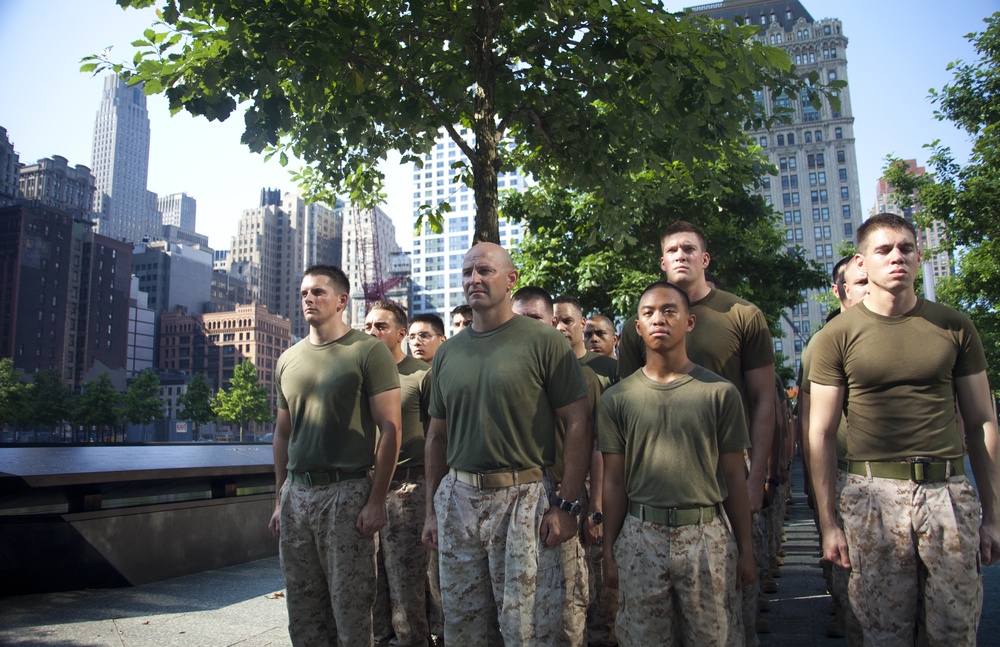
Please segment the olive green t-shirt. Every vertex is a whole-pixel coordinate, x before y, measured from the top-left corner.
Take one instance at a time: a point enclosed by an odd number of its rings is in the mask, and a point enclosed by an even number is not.
[[[555,410],[585,397],[587,392],[580,365],[565,339],[555,328],[527,317],[516,316],[491,331],[478,332],[470,327],[441,345],[433,359],[430,416],[446,420],[448,440],[447,463],[451,468],[476,472],[551,466],[555,463],[556,419]]]
[[[721,454],[742,451],[749,446],[749,436],[740,396],[730,382],[698,365],[689,374],[669,383],[661,383],[650,379],[640,370],[608,389],[601,398],[598,447],[603,453],[624,454],[626,494],[631,501],[660,508],[707,506],[722,502],[728,495],[719,460]]]
[[[745,403],[747,396],[743,373],[774,363],[774,349],[768,324],[762,312],[754,305],[730,293],[713,289],[705,297],[691,304],[691,311],[696,317],[695,327],[687,336],[686,348],[689,359],[728,380],[736,386]],[[635,315],[624,324],[619,345],[619,375],[622,379],[645,365],[645,344],[636,329]]]
[[[430,365],[411,356],[405,356],[397,365],[401,390],[402,424],[402,438],[398,462],[399,467],[418,467],[424,465],[424,456],[425,434],[429,419],[427,412],[430,401]]]
[[[815,333],[804,348],[800,359],[801,372],[799,385],[800,393],[811,394],[811,382],[809,378],[809,373],[812,361],[812,351],[816,340],[822,333],[825,327]],[[847,458],[847,431],[846,416],[842,413],[836,434],[836,454],[839,461]],[[844,408],[846,411],[847,399],[845,394]]]
[[[808,377],[812,383],[847,387],[847,457],[851,460],[897,460],[920,456],[955,460],[964,457],[964,436],[957,423],[954,379],[979,373],[987,368],[983,346],[974,326],[967,316],[938,304],[918,298],[917,306],[903,316],[887,317],[873,313],[862,302],[833,319],[816,339]]]
[[[618,364],[616,359],[600,354],[588,350],[579,360],[582,366],[586,366],[592,369],[600,380],[602,391],[618,381]]]
[[[599,376],[590,368],[581,364],[581,369],[585,379],[587,388],[587,398],[592,420],[594,437],[596,442],[596,427],[601,395],[603,391]],[[546,471],[556,487],[562,482],[564,461],[563,453],[565,430],[561,420],[557,419],[557,429],[555,459],[553,466]]]
[[[335,341],[317,347],[304,339],[285,351],[279,359],[276,371],[278,407],[288,410],[291,420],[291,433],[288,450],[288,469],[297,472],[342,470],[348,472],[362,471],[373,467],[376,433],[376,426],[370,411],[369,398],[400,386],[399,377],[394,359],[384,343],[357,330],[352,330]]]

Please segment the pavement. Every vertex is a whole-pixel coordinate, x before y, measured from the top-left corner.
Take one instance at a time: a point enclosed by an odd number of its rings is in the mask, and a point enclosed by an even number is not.
[[[22,647],[50,646],[81,647],[239,647],[289,646],[282,576],[276,556],[245,564],[130,588],[91,590],[0,598],[0,645]],[[831,598],[826,594],[819,559],[819,540],[803,492],[801,470],[796,468],[793,483],[793,497],[786,526],[785,561],[770,611],[762,615],[770,621],[772,633],[760,636],[762,647],[795,646],[844,646],[846,641],[825,636]],[[984,601],[978,647],[1000,645],[1000,565],[984,569]]]

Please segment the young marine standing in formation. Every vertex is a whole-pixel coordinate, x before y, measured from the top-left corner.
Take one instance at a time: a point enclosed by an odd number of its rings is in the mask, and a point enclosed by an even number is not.
[[[446,341],[440,320],[406,320],[394,303],[375,304],[367,320],[383,351],[359,343],[341,322],[349,287],[337,268],[306,272],[301,297],[312,334],[281,357],[275,459],[279,499],[270,528],[281,537],[281,559],[288,586],[289,630],[294,644],[372,645],[376,531],[382,528],[394,644],[426,644],[436,632],[450,645],[756,645],[757,582],[770,564],[763,514],[766,484],[776,484],[788,451],[770,449],[783,405],[775,390],[773,348],[759,309],[706,283],[707,243],[698,227],[679,221],[661,238],[667,282],[653,284],[641,295],[638,314],[622,327],[619,373],[608,378],[595,424],[593,407],[600,377],[581,365],[589,355],[612,358],[595,334],[607,322],[586,318],[573,298],[539,299],[511,295],[518,276],[505,249],[479,243],[464,257],[463,286],[472,315],[454,312],[455,335]],[[850,644],[975,644],[983,590],[978,566],[1000,559],[1000,445],[979,336],[965,316],[915,297],[912,284],[919,263],[914,232],[901,218],[879,215],[858,230],[858,254],[845,271],[846,281],[866,274],[872,289],[865,301],[835,319],[813,340],[802,380],[810,419],[803,425],[825,556],[849,575]],[[443,631],[424,602],[412,615],[414,628],[396,624],[392,527],[384,515],[389,490],[408,482],[422,459],[427,481],[421,541],[439,561],[431,573],[418,565],[401,597],[436,590],[434,574],[440,574]],[[601,541],[606,590],[618,595],[617,623],[605,637],[582,629],[587,600],[581,546]],[[408,426],[400,411],[404,337],[421,364],[421,382],[429,385],[426,443],[418,459],[407,450]],[[963,473],[966,446],[983,503]],[[845,451],[838,464],[835,440],[843,411]],[[429,554],[418,546],[408,558],[425,565]],[[409,518],[407,547],[422,521]],[[780,533],[781,515],[773,513],[771,533]],[[922,351],[919,359],[906,352],[914,339]]]

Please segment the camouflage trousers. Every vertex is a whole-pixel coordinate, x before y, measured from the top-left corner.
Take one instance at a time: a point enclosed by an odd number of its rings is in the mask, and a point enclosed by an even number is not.
[[[561,647],[585,647],[587,610],[590,599],[586,551],[577,536],[560,545],[563,555],[563,569],[565,580],[565,602],[562,621],[562,636],[555,643]]]
[[[601,543],[587,547],[588,573],[590,592],[590,602],[587,612],[587,644],[593,647],[608,647],[618,644],[615,635],[615,617],[618,611],[618,590],[607,588],[604,583],[603,568],[603,547]]]
[[[286,600],[289,619],[289,633],[293,645],[313,647],[319,645],[352,647],[373,644],[372,609],[375,597],[377,537],[362,537],[355,528],[356,520],[370,493],[370,482],[366,479],[357,479],[321,486],[308,486],[285,481],[280,493],[280,526],[279,555],[286,586]]]
[[[743,639],[747,647],[757,647],[759,642],[756,632],[756,622],[758,611],[758,599],[761,593],[761,577],[769,566],[767,528],[767,513],[766,509],[751,516],[751,536],[754,558],[757,569],[757,577],[750,583],[744,586],[741,591],[741,597],[737,602],[742,608],[741,616]]]
[[[441,597],[440,583],[439,556],[438,551],[428,551],[428,575],[426,591],[427,610],[431,634],[438,637],[444,637],[444,622]]]
[[[740,616],[740,593],[735,586],[737,551],[736,542],[727,525],[718,517],[710,523],[675,528],[646,521],[627,515],[621,532],[613,548],[619,574],[619,610],[615,628],[622,647],[647,647],[653,645],[715,645],[727,647],[744,645]]]
[[[983,594],[979,554],[979,531],[981,508],[977,494],[965,476],[953,477],[946,482],[915,483],[907,480],[877,478],[848,474],[839,500],[852,568],[849,583],[850,604],[863,628],[865,645],[975,645]]]
[[[439,532],[438,538],[442,603],[445,621],[445,643],[453,646],[502,645],[555,645],[562,634],[562,614],[565,598],[562,548],[545,548],[540,539],[540,525],[548,504],[548,485],[541,482],[500,488],[482,489],[457,481],[452,473],[444,477],[434,496]]]
[[[837,616],[844,624],[848,645],[857,646],[863,644],[863,639],[861,627],[850,606],[848,595],[848,588],[850,571],[836,564],[830,564],[830,571],[829,585],[831,595],[837,602]],[[846,482],[847,472],[838,469],[835,493],[837,504],[837,521],[840,528],[844,528],[843,519],[840,512],[839,503],[844,486]]]
[[[387,523],[380,532],[378,585],[374,615],[375,634],[379,643],[388,642],[384,639],[395,634],[391,644],[406,647],[428,644],[429,630],[425,592],[428,574],[428,552],[421,542],[421,535],[425,513],[425,479],[421,476],[412,481],[392,481],[387,497]]]

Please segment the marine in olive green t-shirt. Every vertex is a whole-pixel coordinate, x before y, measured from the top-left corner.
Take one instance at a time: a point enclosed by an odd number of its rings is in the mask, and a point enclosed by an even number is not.
[[[598,427],[598,450],[607,453],[624,455],[625,490],[630,501],[659,508],[710,506],[722,502],[728,495],[719,460],[720,455],[744,450],[750,445],[746,421],[740,396],[730,382],[699,366],[695,366],[689,374],[668,383],[653,381],[638,371],[607,390],[602,397]]]
[[[599,378],[602,391],[618,381],[618,363],[615,359],[602,354],[599,354],[588,350],[579,360],[582,366],[588,367],[594,371]]]
[[[733,383],[737,387],[745,404],[747,396],[744,373],[775,363],[773,344],[766,319],[756,306],[730,293],[713,288],[707,296],[691,304],[691,311],[696,317],[696,327],[687,336],[686,348],[689,359]],[[645,364],[645,345],[635,329],[636,317],[632,317],[624,324],[619,345],[619,376],[623,378],[633,373]]]
[[[801,393],[807,394],[811,394],[811,382],[809,376],[811,368],[813,350],[815,347],[815,342],[826,328],[823,328],[813,335],[803,350],[800,363],[800,374],[799,389]],[[842,414],[841,419],[836,432],[836,453],[838,460],[845,460],[847,456],[847,427],[846,416]],[[847,402],[846,393],[844,403],[846,409]]]
[[[291,430],[288,448],[288,470],[298,472],[330,471],[359,472],[373,467],[376,436],[376,426],[370,413],[369,398],[400,386],[395,360],[384,343],[357,330],[352,330],[335,341],[317,346],[304,339],[283,353],[279,359],[276,371],[278,406],[289,411]]]
[[[556,409],[566,406],[586,396],[586,386],[579,363],[563,336],[553,327],[523,316],[515,316],[495,329],[480,332],[470,327],[441,346],[433,359],[430,416],[446,420],[448,437],[447,466],[460,470],[478,472],[551,466],[555,463]]]
[[[401,389],[402,437],[397,466],[406,468],[424,466],[424,448],[426,428],[429,422],[427,411],[429,406],[431,381],[430,365],[411,356],[405,356],[397,365]]]
[[[983,372],[987,366],[982,344],[973,324],[965,314],[919,298],[916,306],[906,315],[891,317],[874,314],[863,302],[834,318],[816,339],[808,379],[817,384],[846,387],[847,459],[859,461],[899,460],[916,457],[957,460],[965,455],[963,432],[957,424],[954,379]]]

